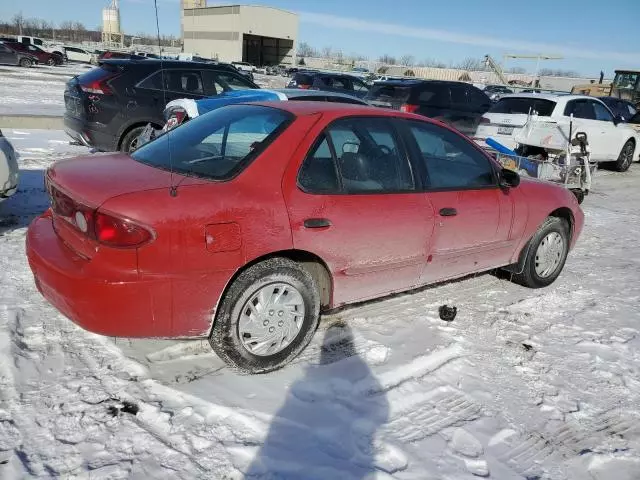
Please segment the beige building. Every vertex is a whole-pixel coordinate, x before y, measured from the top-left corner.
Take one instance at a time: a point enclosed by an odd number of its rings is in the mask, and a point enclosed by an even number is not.
[[[204,0],[182,0],[182,33],[184,45],[184,52],[207,58],[217,59],[224,62],[243,61],[258,66],[284,64],[293,64],[298,34],[298,16],[294,13],[270,7],[247,5],[231,5],[206,7]]]

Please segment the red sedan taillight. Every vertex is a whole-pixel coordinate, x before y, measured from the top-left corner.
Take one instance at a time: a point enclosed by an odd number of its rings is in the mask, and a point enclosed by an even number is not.
[[[147,243],[153,239],[153,235],[150,230],[131,221],[98,211],[94,214],[94,227],[95,239],[99,242],[107,246],[118,248],[133,248],[141,246]]]
[[[82,233],[101,244],[115,248],[137,248],[153,240],[154,236],[153,232],[149,229],[132,221],[107,212],[93,209],[75,201],[47,181],[47,189],[51,197],[52,210],[55,215],[65,220]]]

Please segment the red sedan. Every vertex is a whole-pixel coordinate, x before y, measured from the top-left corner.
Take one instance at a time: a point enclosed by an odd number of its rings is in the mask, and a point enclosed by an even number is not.
[[[278,368],[296,356],[311,340],[321,311],[501,266],[512,272],[517,281],[532,288],[550,285],[558,276],[583,226],[584,216],[572,193],[549,183],[519,178],[515,172],[504,170],[470,140],[442,124],[413,114],[360,106],[315,102],[279,102],[228,106],[199,117],[133,152],[90,156],[58,162],[45,173],[52,208],[31,224],[27,238],[27,254],[40,292],[63,313],[85,329],[108,336],[143,337],[208,337],[214,350],[228,363],[246,372],[264,372]]]
[[[63,63],[63,57],[60,55],[47,52],[35,45],[25,44],[18,42],[5,42],[3,43],[8,47],[18,52],[30,54],[37,58],[39,63],[49,65],[49,66],[60,65]]]

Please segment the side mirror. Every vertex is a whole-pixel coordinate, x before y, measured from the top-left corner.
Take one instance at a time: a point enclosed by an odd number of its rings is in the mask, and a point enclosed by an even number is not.
[[[512,170],[503,168],[499,173],[499,186],[502,188],[513,188],[517,187],[520,183],[520,177],[518,173]]]
[[[617,125],[624,122],[625,121],[624,117],[623,117],[619,115],[615,115],[613,121],[615,125]]]

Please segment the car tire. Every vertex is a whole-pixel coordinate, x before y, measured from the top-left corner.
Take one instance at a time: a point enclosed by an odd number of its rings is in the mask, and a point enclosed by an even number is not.
[[[628,140],[624,145],[619,155],[618,160],[614,164],[614,169],[619,172],[624,172],[628,170],[632,164],[635,152],[635,145],[632,140]]]
[[[320,302],[319,289],[313,276],[297,263],[285,258],[274,258],[256,264],[243,271],[232,283],[220,302],[209,341],[212,348],[223,361],[240,372],[253,374],[269,372],[281,368],[292,360],[309,344],[319,322]],[[283,314],[284,306],[282,299],[288,295],[287,306],[290,315]],[[260,335],[266,335],[267,342],[258,342]]]
[[[46,63],[47,63],[48,66],[55,66],[56,64],[56,62],[54,58],[49,58]]]
[[[22,58],[21,60],[20,58],[19,65],[21,67],[28,68],[32,67],[33,63],[30,59],[26,58]]]
[[[126,153],[130,153],[136,150],[137,146],[137,142],[139,137],[143,131],[145,127],[142,126],[134,128],[127,133],[122,139],[120,143],[120,151]]]
[[[563,269],[568,254],[570,241],[569,226],[565,220],[557,217],[548,217],[542,224],[523,250],[525,257],[520,270],[513,275],[513,281],[529,288],[540,288],[548,286],[555,281]]]

